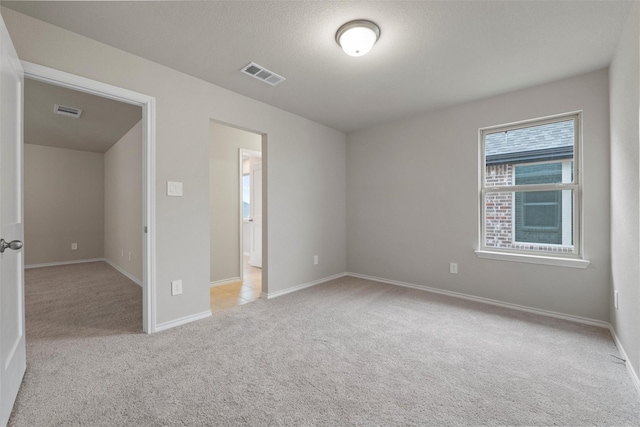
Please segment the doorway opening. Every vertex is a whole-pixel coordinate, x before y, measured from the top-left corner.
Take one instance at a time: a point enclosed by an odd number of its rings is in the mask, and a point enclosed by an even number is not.
[[[264,249],[266,245],[265,233],[266,201],[262,149],[263,145],[266,141],[266,135],[211,121],[210,130],[210,171],[211,257],[210,261],[211,271],[211,308],[212,312],[247,303],[258,299],[266,290],[265,276],[266,258]]]
[[[142,111],[140,107],[31,79],[24,78],[24,230],[25,296],[27,308],[37,315],[26,316],[35,337],[41,333],[43,337],[122,332],[135,333],[142,329],[142,212]],[[36,325],[64,324],[58,331]]]
[[[155,205],[155,98],[100,82],[28,62],[22,61],[25,78],[35,81],[84,93],[136,106],[141,108],[141,118],[142,152],[141,157],[142,179],[141,200],[142,206],[141,225],[137,233],[141,241],[141,254],[142,270],[141,274],[142,298],[142,330],[147,333],[153,333],[156,329],[155,268],[155,213],[153,209]],[[123,258],[129,259],[128,253],[122,248],[121,253]]]

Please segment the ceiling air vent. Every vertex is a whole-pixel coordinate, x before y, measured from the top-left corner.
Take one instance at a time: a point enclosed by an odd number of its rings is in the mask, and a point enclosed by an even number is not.
[[[285,80],[285,78],[273,72],[268,70],[263,67],[252,62],[244,67],[243,66],[242,72],[267,83],[274,86],[281,82]]]
[[[55,104],[54,111],[54,113],[70,117],[76,118],[80,118],[82,111],[81,109],[70,107]]]

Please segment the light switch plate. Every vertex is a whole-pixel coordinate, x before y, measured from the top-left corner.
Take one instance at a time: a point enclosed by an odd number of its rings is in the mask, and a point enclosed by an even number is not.
[[[167,194],[168,196],[181,197],[183,194],[183,183],[181,182],[176,182],[168,181],[167,184]]]

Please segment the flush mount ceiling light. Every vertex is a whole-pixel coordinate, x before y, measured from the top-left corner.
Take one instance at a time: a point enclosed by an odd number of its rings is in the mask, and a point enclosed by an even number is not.
[[[345,53],[351,56],[362,56],[369,52],[380,36],[380,29],[375,23],[365,20],[354,20],[342,25],[338,30],[336,34],[336,42],[341,46]]]

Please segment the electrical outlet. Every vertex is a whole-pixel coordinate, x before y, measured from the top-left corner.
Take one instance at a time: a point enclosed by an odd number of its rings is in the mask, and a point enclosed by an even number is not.
[[[77,250],[77,243],[72,243],[71,246],[71,250]]]
[[[614,290],[614,305],[615,309],[618,309],[619,307],[619,294],[617,290]]]
[[[318,265],[319,263],[319,259],[318,255],[314,255],[314,265]]]
[[[168,181],[167,184],[167,194],[168,196],[181,197],[183,194],[183,183],[181,182],[176,182]]]
[[[458,264],[453,262],[451,262],[450,265],[450,273],[453,274],[458,274]]]
[[[132,260],[132,256],[130,251],[128,254],[128,261],[131,261]]]
[[[171,282],[171,290],[172,296],[178,295],[182,294],[182,280],[175,280]]]
[[[124,257],[124,250],[125,249],[121,248],[121,257]]]

